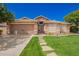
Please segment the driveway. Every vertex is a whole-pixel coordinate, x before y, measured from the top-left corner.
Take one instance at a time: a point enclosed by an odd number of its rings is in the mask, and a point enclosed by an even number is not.
[[[9,35],[5,37],[0,37],[0,56],[18,56],[22,51],[27,44],[31,39],[32,35],[16,35],[18,36],[14,35]]]

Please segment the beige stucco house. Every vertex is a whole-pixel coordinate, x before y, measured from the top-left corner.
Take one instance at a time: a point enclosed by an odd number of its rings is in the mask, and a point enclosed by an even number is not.
[[[25,17],[18,19],[14,22],[13,23],[9,23],[8,27],[9,29],[10,34],[49,34],[47,33],[55,34],[68,33],[70,32],[70,24],[65,22],[62,22],[51,20],[43,16],[39,16],[34,19],[30,19]]]
[[[7,35],[8,31],[8,27],[7,23],[0,23],[0,35]]]

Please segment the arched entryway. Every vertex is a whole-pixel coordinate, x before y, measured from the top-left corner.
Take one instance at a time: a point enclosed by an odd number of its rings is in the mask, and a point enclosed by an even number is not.
[[[38,34],[43,33],[44,33],[44,23],[45,22],[41,21],[39,22],[38,23]]]
[[[49,20],[45,17],[43,16],[39,16],[34,19],[36,20],[38,27],[38,34],[41,34],[39,33],[44,34],[45,33],[44,29],[45,31],[44,26],[46,21],[47,21]]]

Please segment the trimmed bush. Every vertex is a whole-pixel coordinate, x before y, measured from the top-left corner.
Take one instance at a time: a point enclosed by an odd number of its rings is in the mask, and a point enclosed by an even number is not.
[[[73,26],[71,27],[70,28],[70,32],[77,33],[78,33],[78,27],[77,26]]]

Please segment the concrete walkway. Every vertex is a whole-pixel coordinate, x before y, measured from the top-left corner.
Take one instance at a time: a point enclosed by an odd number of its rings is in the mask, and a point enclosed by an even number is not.
[[[19,56],[22,51],[31,39],[32,36],[28,36],[28,38],[26,35],[25,37],[17,39],[16,43],[20,42],[18,43],[21,43],[16,45],[16,46],[11,47],[6,50],[1,50],[0,52],[0,56]],[[15,43],[15,42],[14,41],[14,43]],[[11,44],[11,43],[10,42],[10,44]]]
[[[57,54],[55,53],[53,48],[49,47],[45,41],[44,40],[42,35],[39,35],[39,41],[42,48],[43,52],[47,54],[47,56],[57,56]]]

